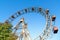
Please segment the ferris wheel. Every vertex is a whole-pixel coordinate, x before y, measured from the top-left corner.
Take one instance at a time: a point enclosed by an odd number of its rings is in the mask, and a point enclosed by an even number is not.
[[[46,10],[40,7],[29,7],[31,8],[26,8],[17,12],[8,18],[5,22],[6,23],[12,23],[12,21],[15,21],[13,20],[20,16],[24,14],[33,12],[38,13],[39,13],[46,19],[46,23],[45,27],[43,31],[39,36],[34,39],[34,40],[38,40],[36,39],[41,40],[46,40],[49,36],[51,32],[51,30],[55,35],[58,31],[58,28],[52,24],[52,23],[56,24],[55,23],[56,16],[54,14],[53,16],[51,15],[50,14],[48,9],[46,9]],[[14,30],[14,34],[17,34],[17,30],[19,29],[22,30],[18,33],[21,35],[18,35],[18,37],[19,39],[17,40],[32,40],[32,37],[31,39],[29,31],[27,27],[27,23],[25,22],[24,18],[21,18],[20,20],[13,29]],[[53,30],[54,31],[52,31],[52,30]]]

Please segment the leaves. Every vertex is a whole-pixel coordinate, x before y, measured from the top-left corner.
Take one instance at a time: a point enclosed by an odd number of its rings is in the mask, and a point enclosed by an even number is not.
[[[15,36],[12,32],[12,25],[10,24],[4,23],[0,23],[0,40],[16,40],[16,34]]]

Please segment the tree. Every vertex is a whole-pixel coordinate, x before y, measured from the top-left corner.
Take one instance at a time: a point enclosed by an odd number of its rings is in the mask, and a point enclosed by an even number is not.
[[[0,23],[0,40],[12,40],[12,39],[16,40],[16,38],[17,36],[12,33],[12,25],[10,24],[4,23]]]

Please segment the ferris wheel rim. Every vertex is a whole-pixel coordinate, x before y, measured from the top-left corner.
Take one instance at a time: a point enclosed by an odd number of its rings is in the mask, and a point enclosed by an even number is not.
[[[45,19],[49,19],[47,21],[47,25],[51,26],[49,25],[50,23],[50,19],[49,10],[47,10],[49,9],[45,10],[40,7],[29,7],[31,8],[26,8],[17,12],[8,18],[5,22],[6,23],[12,23],[12,21],[15,21],[13,20],[20,16],[24,14],[33,12],[38,13],[40,13],[43,17],[44,15]],[[46,18],[47,15],[48,18]],[[48,25],[48,23],[49,23],[49,24]]]

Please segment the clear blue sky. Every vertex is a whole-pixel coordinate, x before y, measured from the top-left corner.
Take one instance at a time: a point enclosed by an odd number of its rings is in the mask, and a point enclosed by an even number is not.
[[[51,39],[51,37],[47,40],[60,40],[60,0],[0,0],[0,22],[3,22],[7,19],[13,14],[19,10],[30,7],[42,7],[43,9],[47,9],[48,8],[49,9],[51,14],[56,15],[56,19],[55,26],[57,26],[59,30],[57,34],[54,35],[54,33]],[[31,14],[32,13],[28,14],[25,14],[16,19],[12,24],[15,25],[18,21],[18,19],[19,21],[21,17],[24,17],[26,21],[28,24],[28,28],[30,32],[32,38],[34,38],[39,35],[42,31],[42,29],[43,29],[45,24],[45,20],[44,17],[38,14],[33,14],[35,13]]]

